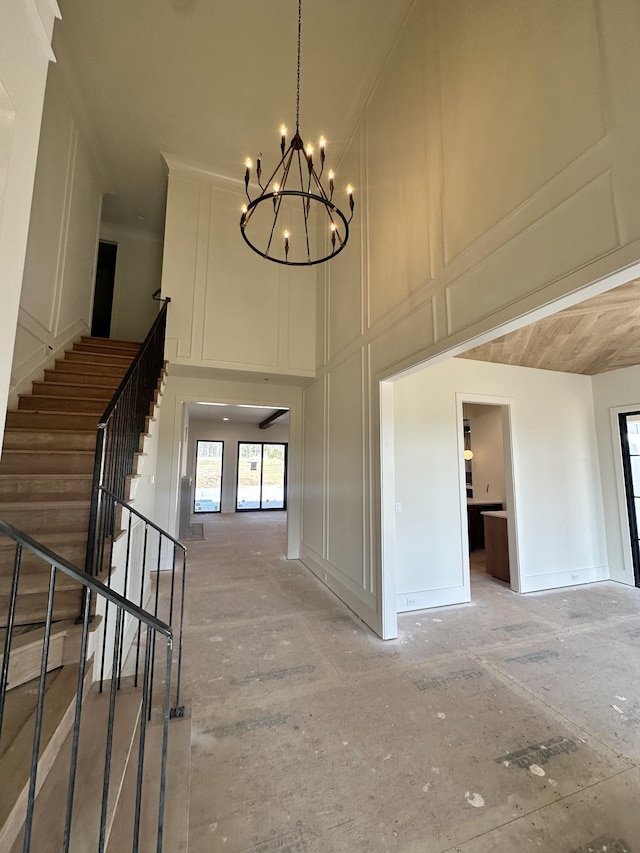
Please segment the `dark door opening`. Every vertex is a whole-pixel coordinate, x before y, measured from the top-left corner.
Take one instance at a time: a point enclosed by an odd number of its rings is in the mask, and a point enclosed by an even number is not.
[[[640,518],[640,412],[619,413],[619,421],[625,488],[635,582],[636,587],[640,587],[640,542],[639,538]]]
[[[98,250],[91,330],[91,336],[108,338],[110,334],[116,263],[117,244],[100,240]]]
[[[236,511],[255,510],[286,509],[287,453],[287,443],[238,442],[238,453],[236,507]]]

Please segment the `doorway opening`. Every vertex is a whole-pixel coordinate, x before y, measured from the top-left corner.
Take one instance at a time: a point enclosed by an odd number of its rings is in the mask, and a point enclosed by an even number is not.
[[[117,244],[101,240],[99,242],[96,269],[96,274],[91,329],[91,335],[95,337],[109,338],[111,324],[116,265]]]
[[[471,598],[474,590],[487,583],[502,583],[517,591],[520,587],[518,575],[515,529],[513,522],[513,477],[511,463],[510,413],[508,404],[493,402],[475,396],[472,401],[466,397],[461,403],[462,482],[466,499],[466,517],[463,521],[467,528],[469,577]]]
[[[238,448],[236,502],[236,511],[261,510],[286,510],[287,458],[287,443],[247,442],[239,441]]]
[[[635,583],[635,587],[640,587],[640,444],[640,411],[618,413],[618,417],[621,445],[625,495],[626,499],[631,551]]]
[[[196,457],[193,513],[209,513],[221,511],[221,495],[224,449],[224,441],[196,440]]]

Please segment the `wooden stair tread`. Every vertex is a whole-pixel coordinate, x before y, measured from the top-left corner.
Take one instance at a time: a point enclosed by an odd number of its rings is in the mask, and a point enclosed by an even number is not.
[[[88,851],[97,849],[105,749],[105,735],[107,727],[109,696],[108,692],[100,694],[93,689],[85,699],[81,721],[78,760],[75,783],[73,817],[70,850]],[[32,831],[31,848],[39,853],[58,853],[62,847],[72,734],[69,733],[36,801]],[[131,754],[137,755],[137,733],[140,715],[141,697],[139,692],[118,691],[114,721],[114,733],[107,817],[107,839],[111,831],[118,802],[122,794],[122,783]],[[13,851],[21,851],[22,832],[17,837]]]
[[[0,778],[12,780],[10,785],[4,784],[0,786],[0,850],[9,850],[20,832],[24,818],[28,788],[35,710],[24,723],[0,759]],[[71,724],[78,679],[78,666],[70,665],[48,675],[38,767],[38,787],[44,782],[66,736]]]
[[[21,631],[17,629],[12,639],[8,680],[8,686],[11,691],[40,676],[42,647],[46,627],[40,624]],[[50,636],[47,666],[49,672],[65,665],[78,663],[80,657],[82,626],[74,619],[53,622]],[[94,631],[101,621],[98,616],[89,626],[90,633]],[[0,645],[0,654],[4,654],[4,641]]]
[[[169,730],[163,840],[163,849],[176,853],[185,853],[188,849],[188,835],[191,765],[191,711],[187,705],[185,717],[170,721]],[[140,829],[140,849],[146,853],[155,850],[158,810],[160,761],[163,734],[161,723],[153,722],[147,727],[146,740],[147,752],[143,774],[143,792]],[[135,800],[137,762],[133,760],[127,768],[121,798],[107,848],[107,853],[119,853],[132,847],[134,816],[131,805]]]

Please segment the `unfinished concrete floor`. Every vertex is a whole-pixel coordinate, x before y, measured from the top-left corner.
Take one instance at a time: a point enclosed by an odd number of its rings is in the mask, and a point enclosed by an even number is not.
[[[473,574],[473,604],[400,615],[398,640],[382,642],[299,563],[285,560],[285,513],[250,513],[196,518],[204,522],[205,540],[190,542],[184,694],[193,700],[190,852],[323,853],[396,851],[414,853],[513,851],[640,853],[640,687],[639,683],[640,591],[610,582],[520,597],[476,568]]]

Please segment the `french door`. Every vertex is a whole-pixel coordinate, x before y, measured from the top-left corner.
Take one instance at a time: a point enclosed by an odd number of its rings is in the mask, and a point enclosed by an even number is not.
[[[640,412],[628,412],[618,414],[619,421],[623,464],[624,478],[634,572],[636,586],[640,586],[640,541],[639,537],[640,521]]]
[[[197,440],[196,447],[195,484],[194,495],[194,513],[208,513],[221,511],[221,491],[224,441],[217,441]]]
[[[236,493],[236,511],[251,510],[286,509],[287,459],[287,443],[238,442],[237,488]]]

